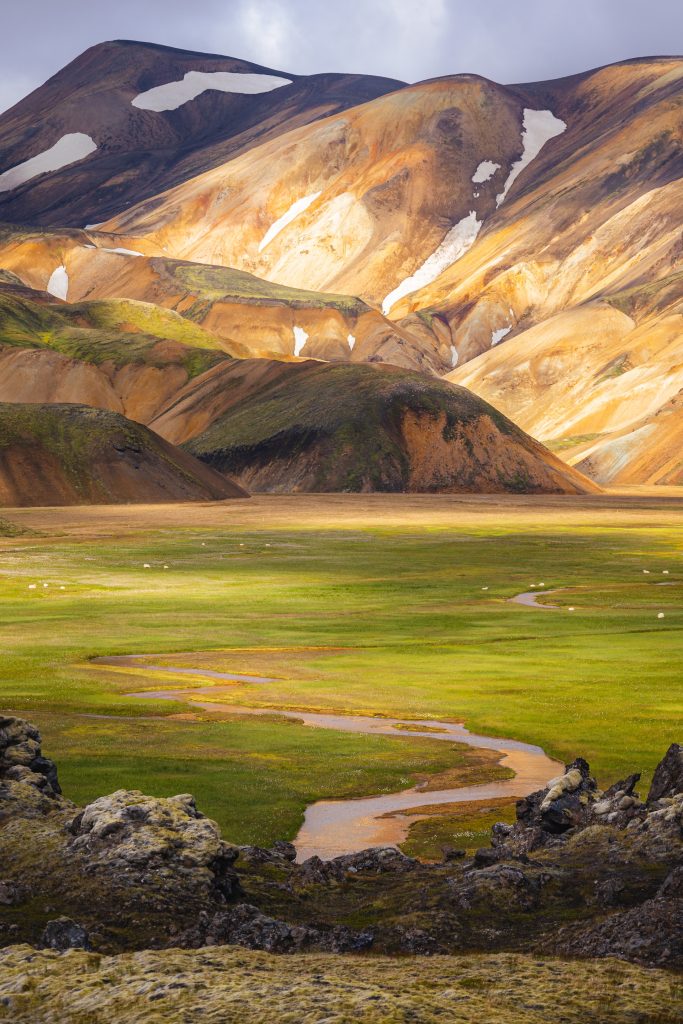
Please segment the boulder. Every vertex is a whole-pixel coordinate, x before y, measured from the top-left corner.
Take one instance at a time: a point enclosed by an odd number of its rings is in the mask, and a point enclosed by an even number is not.
[[[359,852],[342,856],[326,861],[316,856],[310,858],[300,865],[297,880],[304,883],[325,883],[331,881],[342,881],[347,875],[366,874],[401,873],[412,870],[418,866],[418,861],[407,856],[394,847],[374,847]]]
[[[28,779],[26,772],[17,774],[16,769],[25,769],[37,777],[34,784],[41,788],[46,796],[57,796],[61,794],[56,767],[55,763],[42,755],[40,734],[37,727],[19,718],[0,716],[0,778]]]
[[[80,949],[87,950],[91,949],[88,934],[84,928],[66,916],[48,922],[42,934],[40,943],[41,947],[61,951],[69,949]]]
[[[360,952],[372,946],[373,936],[368,932],[355,932],[343,926],[339,926],[323,930],[313,926],[293,924],[270,917],[251,904],[239,904],[227,910],[216,914],[208,923],[201,942],[206,945],[232,944],[273,953],[293,953],[308,950],[315,950],[339,953]]]
[[[71,848],[87,865],[90,870],[115,873],[119,880],[154,871],[155,886],[181,884],[197,892],[217,890],[227,897],[240,892],[237,875],[232,866],[240,851],[222,840],[218,825],[198,811],[193,797],[187,793],[165,799],[147,796],[138,791],[119,790],[90,804],[69,823],[68,828],[72,836]]]

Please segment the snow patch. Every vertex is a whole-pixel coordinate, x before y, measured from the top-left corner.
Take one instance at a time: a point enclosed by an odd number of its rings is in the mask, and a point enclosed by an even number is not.
[[[55,269],[51,275],[46,287],[46,291],[55,297],[65,300],[67,299],[69,283],[68,275],[65,266],[61,265]]]
[[[96,230],[102,227],[106,222],[102,222],[95,224],[86,224],[83,230],[89,231],[90,230]]]
[[[483,160],[478,166],[471,180],[476,184],[483,183],[489,180],[495,173],[499,169],[501,165],[495,162],[488,160]]]
[[[451,344],[450,348],[451,356],[451,367],[454,368],[458,365],[459,355],[455,346]]]
[[[39,175],[58,170],[68,165],[81,160],[97,150],[97,145],[91,137],[83,133],[70,133],[65,135],[50,148],[35,156],[9,169],[0,175],[0,192],[9,191]]]
[[[237,94],[254,95],[269,92],[293,83],[290,79],[271,75],[250,73],[189,71],[185,74],[183,79],[166,83],[139,94],[131,101],[132,105],[140,109],[158,112],[175,109],[192,100],[208,90]]]
[[[290,207],[280,218],[273,223],[259,244],[258,251],[260,252],[289,224],[308,208],[323,193],[319,191],[296,201]]]
[[[468,215],[451,228],[437,249],[415,273],[400,283],[383,301],[382,308],[383,315],[388,315],[392,307],[403,297],[424,287],[432,282],[467,252],[476,239],[482,224],[478,219],[475,211],[471,211]]]
[[[493,347],[499,343],[512,329],[512,326],[501,328],[492,332],[491,339],[491,347]]]
[[[547,110],[534,110],[526,107],[523,112],[523,126],[522,137],[523,149],[522,156],[512,166],[502,192],[497,196],[496,205],[501,206],[510,188],[516,179],[538,154],[548,141],[566,130],[567,124]]]
[[[103,247],[100,251],[128,256],[141,257],[145,254],[138,251],[120,247],[118,248],[107,248]]]
[[[309,339],[309,334],[302,328],[298,326],[293,326],[294,342],[294,355],[298,357]]]
[[[356,341],[355,335],[349,334],[347,338],[348,345],[350,350],[353,351]]]

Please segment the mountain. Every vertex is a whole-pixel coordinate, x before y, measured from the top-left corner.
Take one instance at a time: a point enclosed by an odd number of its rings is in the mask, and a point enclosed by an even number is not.
[[[468,387],[558,454],[605,484],[675,478],[681,469],[667,439],[677,434],[683,376],[681,200],[683,60],[672,56],[635,59],[556,81],[502,86],[474,75],[456,75],[412,85],[357,76],[298,77],[228,58],[197,54],[139,43],[115,42],[92,48],[0,119],[0,216],[15,223],[0,229],[0,266],[27,287],[80,308],[83,303],[129,301],[146,304],[203,330],[222,357],[282,360],[289,387],[304,379],[286,367],[302,358],[357,364],[389,364]],[[82,134],[98,148],[58,169],[17,183],[17,168],[65,137]],[[152,422],[193,380],[173,374],[165,361],[162,388],[139,414],[114,386],[125,411]],[[658,470],[646,467],[656,437]],[[81,360],[101,368],[96,355]],[[238,372],[226,364],[216,375]]]
[[[285,131],[371,99],[404,84],[393,80],[361,75],[324,74],[305,77],[277,71],[234,58],[180,50],[148,43],[119,40],[93,46],[0,117],[0,166],[4,170],[37,160],[24,174],[53,164],[55,172],[34,176],[8,190],[17,177],[0,178],[0,221],[79,227],[102,220],[134,202],[157,193]]]
[[[682,448],[674,442],[683,429],[679,396],[683,388],[683,270],[663,278],[577,305],[517,335],[458,369],[448,377],[492,402],[524,428],[603,484],[664,483],[683,477]]]
[[[0,228],[0,265],[35,291],[49,290],[63,300],[128,298],[164,307],[211,332],[225,350],[235,355],[288,358],[302,354],[337,361],[376,361],[380,350],[389,361],[437,373],[439,363],[408,333],[357,297],[290,288],[226,267],[175,260],[162,256],[145,256],[143,252],[122,246],[117,236],[93,232]]]
[[[0,504],[7,506],[32,505],[63,505],[96,503],[196,501],[246,497],[247,493],[224,476],[168,443],[148,429],[115,413],[78,405],[0,403]]]
[[[220,471],[262,490],[490,490],[582,492],[592,490],[588,481],[529,438],[480,400],[453,385],[396,367],[347,366],[309,360],[235,359],[214,334],[175,312],[144,302],[115,299],[68,303],[11,281],[0,285],[0,402],[83,403],[141,421],[172,443],[190,442],[187,448]],[[102,432],[116,427],[115,420],[94,421]]]

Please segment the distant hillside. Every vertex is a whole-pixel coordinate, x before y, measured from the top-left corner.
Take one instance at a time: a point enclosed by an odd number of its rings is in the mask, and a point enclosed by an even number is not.
[[[2,404],[0,408],[0,505],[8,506],[220,500],[247,496],[246,492],[219,473],[168,443],[148,429],[115,413],[76,405]]]
[[[485,403],[464,390],[399,368],[308,363],[290,364],[244,361],[217,367],[189,385],[154,422],[153,427],[177,442],[185,440],[188,451],[255,491],[351,491],[567,493],[589,493],[597,490],[591,482],[562,462]]]

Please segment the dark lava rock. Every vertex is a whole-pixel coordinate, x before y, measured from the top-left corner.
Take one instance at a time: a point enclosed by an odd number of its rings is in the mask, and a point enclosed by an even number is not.
[[[466,852],[464,849],[447,845],[442,846],[443,863],[449,863],[466,858]]]
[[[61,795],[61,789],[59,785],[56,764],[42,755],[40,734],[36,726],[21,719],[10,717],[0,716],[0,777],[18,778],[15,769],[20,768],[26,769],[41,779],[40,787],[48,797]]]
[[[90,944],[88,934],[84,928],[72,920],[66,917],[61,917],[48,923],[42,934],[40,945],[45,948],[61,951],[69,949],[77,949],[90,950]]]
[[[581,926],[574,926],[561,936],[554,950],[562,955],[601,958],[608,957],[617,957],[646,965],[679,969],[683,968],[683,901],[681,897],[669,898],[664,887],[669,882],[668,878],[655,897],[625,911],[613,914],[608,918],[597,923],[589,922]]]
[[[360,952],[372,946],[373,936],[368,932],[354,932],[342,926],[324,930],[307,925],[296,925],[270,917],[250,904],[240,904],[230,909],[215,915],[208,925],[202,942],[207,945],[232,944],[273,953],[293,953],[308,950],[317,950],[337,953]]]
[[[418,861],[405,855],[399,850],[393,847],[377,847],[325,861],[316,856],[310,858],[300,865],[298,873],[298,881],[306,883],[341,881],[349,874],[369,874],[402,873],[413,870],[419,866]]]
[[[683,792],[683,745],[676,743],[672,743],[664,757],[656,768],[646,802],[651,803]]]
[[[16,906],[22,903],[27,897],[27,893],[23,886],[12,880],[2,880],[0,883],[0,906]]]

